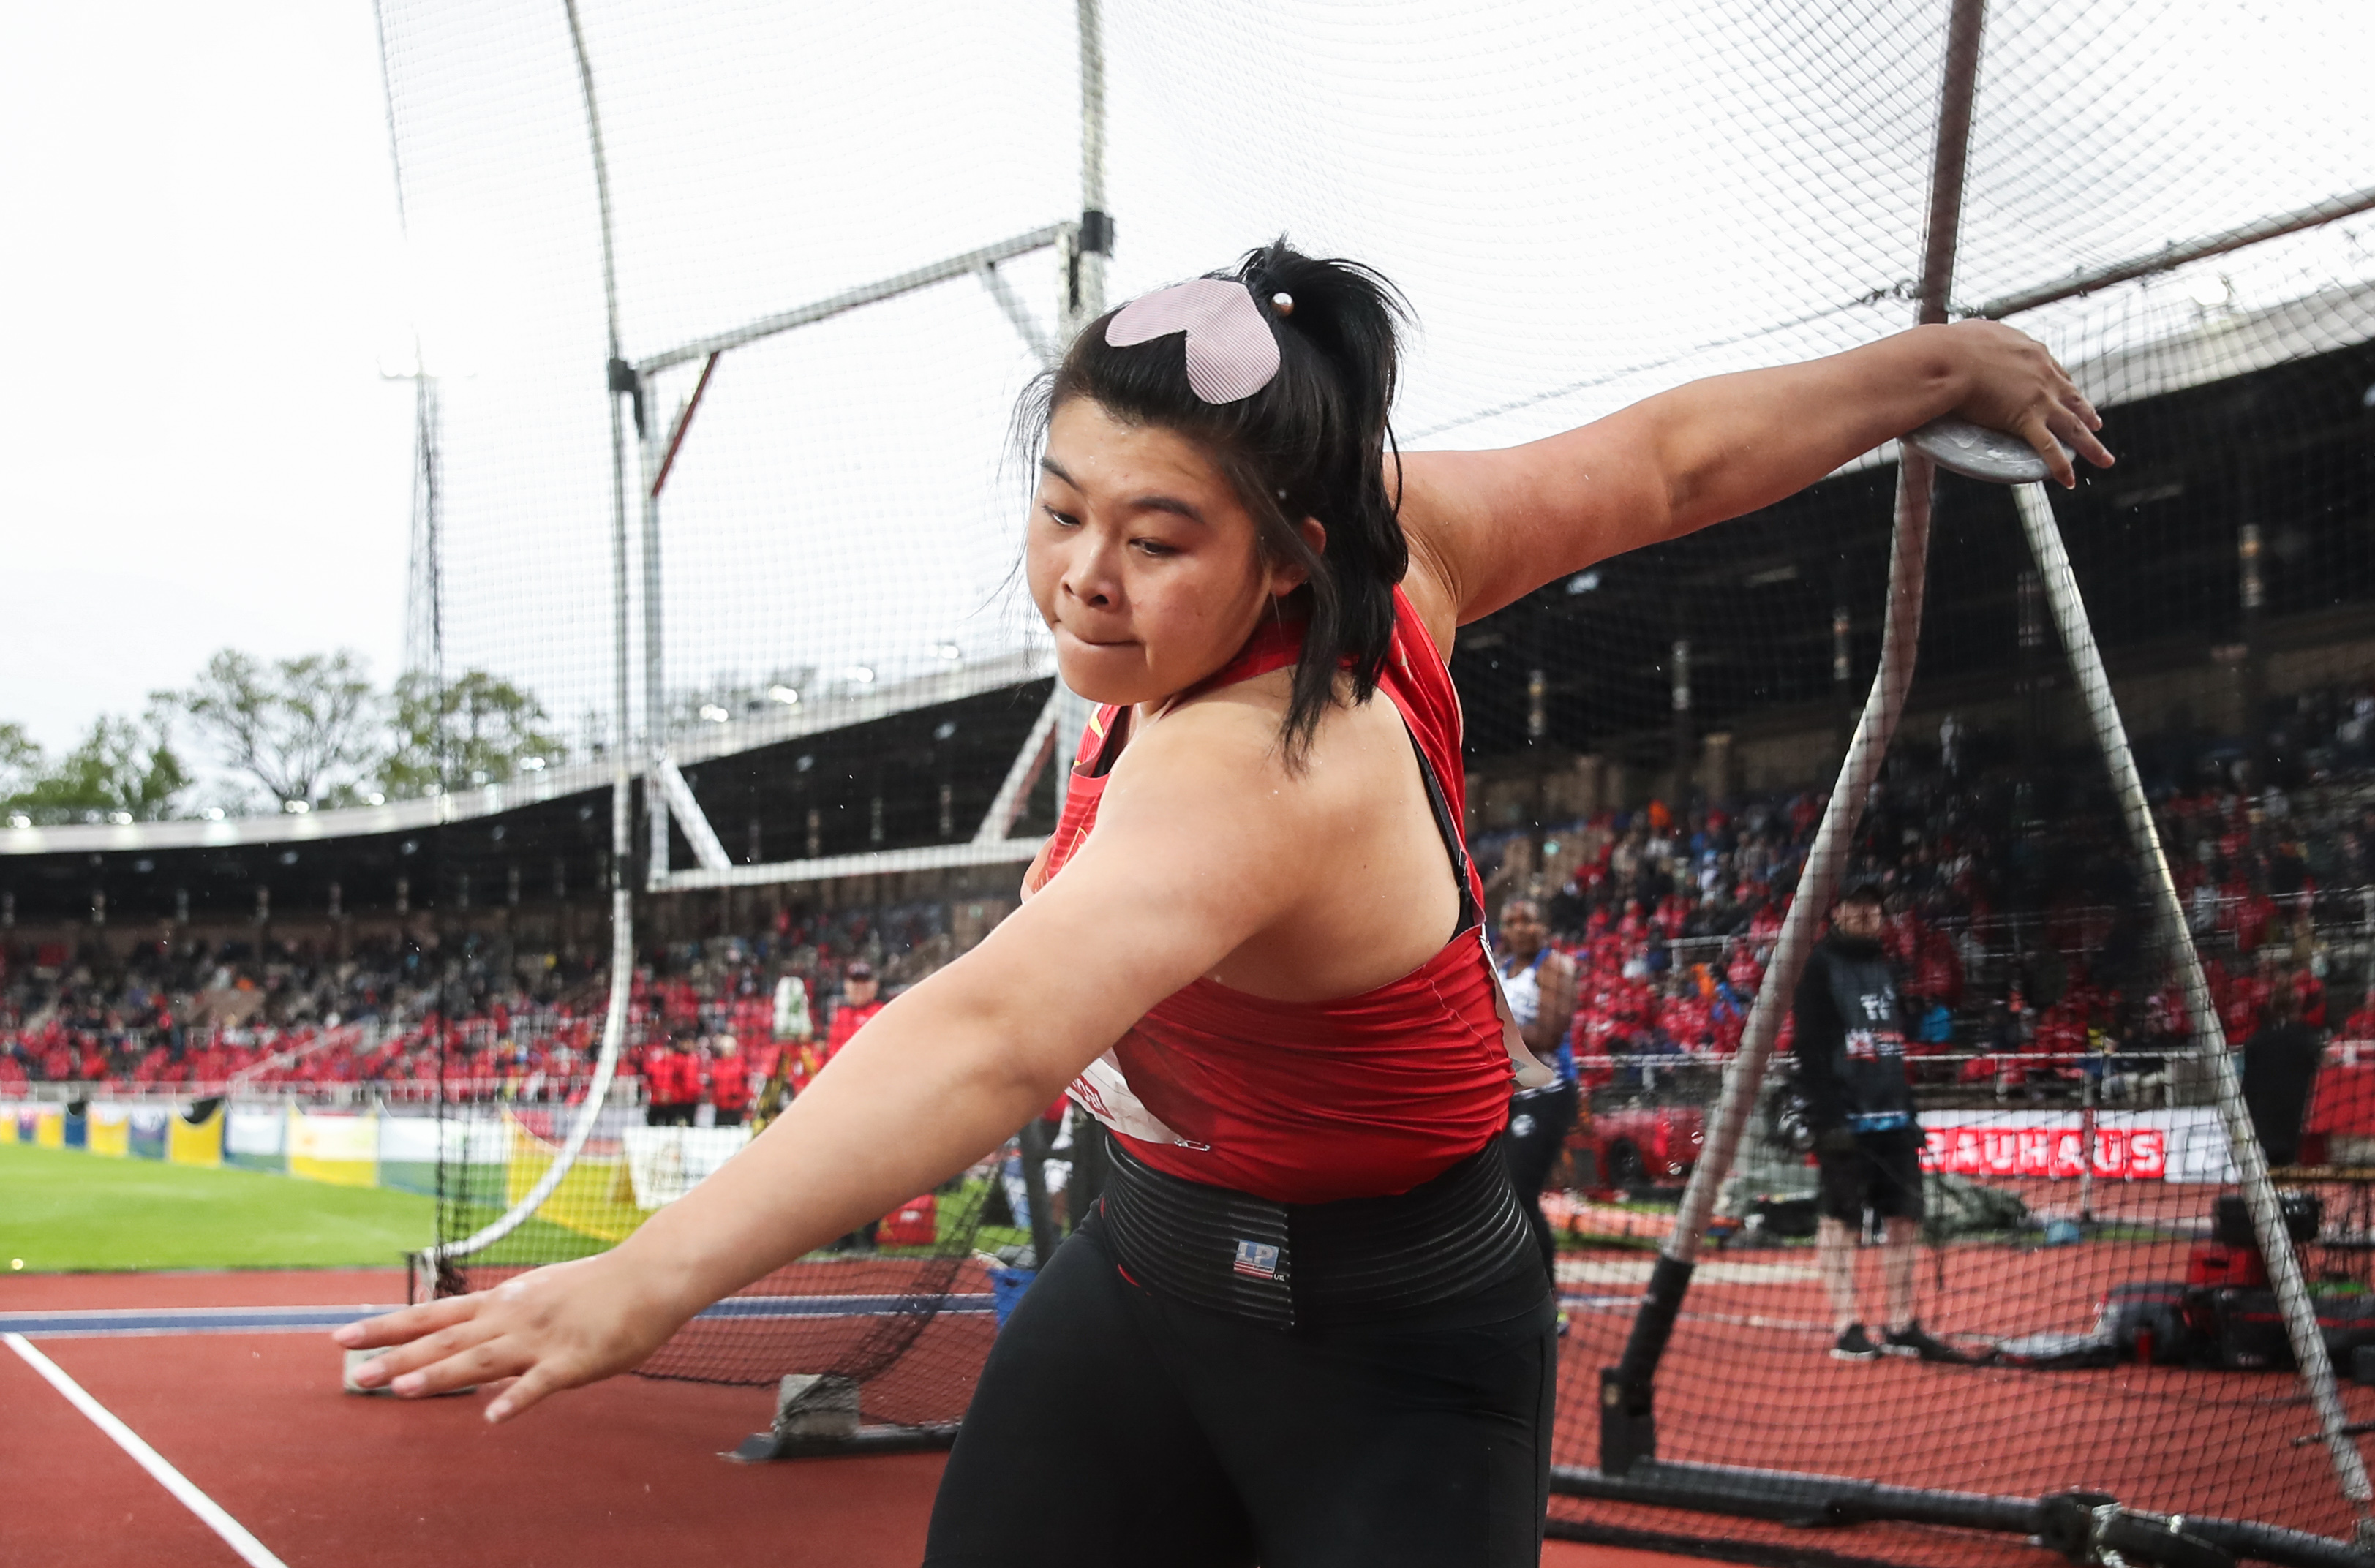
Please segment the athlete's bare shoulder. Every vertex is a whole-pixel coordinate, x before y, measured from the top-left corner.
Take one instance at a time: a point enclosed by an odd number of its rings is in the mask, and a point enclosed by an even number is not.
[[[1115,765],[1105,793],[1106,810],[1117,796],[1155,788],[1187,787],[1239,802],[1235,808],[1286,813],[1316,801],[1324,791],[1315,791],[1312,762],[1322,756],[1337,713],[1325,713],[1308,752],[1298,761],[1291,760],[1282,737],[1282,724],[1291,695],[1293,670],[1282,668],[1188,699],[1134,724],[1132,735]]]
[[[1399,713],[1382,698],[1356,707],[1341,702],[1324,711],[1307,748],[1292,756],[1281,732],[1291,692],[1292,670],[1278,670],[1197,697],[1137,725],[1109,777],[1100,805],[1100,833],[1114,820],[1157,813],[1179,833],[1199,832],[1259,843],[1261,855],[1291,867],[1324,860],[1324,845],[1341,843],[1346,833],[1374,823],[1380,799],[1391,796],[1408,766],[1408,742]],[[1305,885],[1325,879],[1314,869]]]
[[[1447,662],[1453,648],[1461,603],[1455,557],[1447,541],[1462,531],[1449,516],[1460,504],[1454,477],[1446,473],[1436,454],[1409,454],[1388,457],[1388,493],[1399,492],[1398,514],[1410,549],[1410,567],[1400,585],[1441,656]]]
[[[1334,705],[1324,713],[1306,754],[1291,760],[1279,735],[1292,672],[1279,671],[1198,698],[1140,728],[1108,777],[1089,853],[1142,855],[1197,868],[1200,897],[1227,887],[1230,916],[1247,939],[1209,972],[1211,979],[1255,995],[1301,1001],[1356,994],[1407,973],[1438,950],[1457,912],[1457,892],[1448,859],[1435,830],[1404,721],[1389,699]]]

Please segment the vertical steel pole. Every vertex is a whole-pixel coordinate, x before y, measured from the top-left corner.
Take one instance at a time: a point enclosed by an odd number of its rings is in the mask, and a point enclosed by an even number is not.
[[[1705,1231],[1735,1159],[1760,1090],[1774,1041],[1836,886],[1869,791],[1878,775],[1911,680],[1919,638],[1933,475],[1929,460],[1908,449],[1901,451],[1892,546],[1891,581],[1881,663],[1807,860],[1738,1052],[1730,1064],[1685,1193],[1617,1365],[1602,1369],[1600,1468],[1622,1475],[1637,1462],[1655,1458],[1654,1378],[1690,1283]],[[1952,282],[1985,8],[1984,0],[1952,0],[1944,68],[1918,321],[1944,322]]]
[[[641,532],[644,658],[643,674],[644,754],[655,765],[668,753],[669,723],[664,682],[665,678],[659,502],[650,481],[659,466],[656,447],[665,439],[657,421],[647,420],[644,415],[645,391],[639,379],[635,403],[641,481]],[[655,770],[646,775],[645,806],[647,824],[646,886],[668,870],[670,815]]]
[[[621,368],[633,374],[621,352],[611,201],[605,148],[593,76],[575,0],[563,1],[580,80],[599,211],[607,334],[612,469],[613,639],[614,696],[612,839],[614,893],[631,890],[632,760],[631,719],[629,537],[623,396],[638,407],[641,394],[630,381],[622,383]],[[613,973],[614,990],[622,987],[625,975]]]
[[[644,753],[653,766],[647,772],[644,803],[647,833],[645,886],[655,890],[670,867],[670,812],[659,783],[657,766],[668,749],[668,717],[665,694],[659,501],[651,479],[658,471],[660,443],[666,439],[656,422],[638,418],[644,652],[643,673]]]
[[[1105,174],[1106,110],[1105,74],[1100,0],[1077,0],[1081,118],[1081,222],[1069,245],[1063,317],[1055,353],[1059,360],[1081,328],[1105,310],[1105,264],[1113,244],[1113,221],[1106,205]],[[1094,705],[1064,687],[1059,674],[1057,684],[1060,699],[1055,735],[1055,765],[1047,771],[1053,794],[1052,817],[1060,818],[1069,766]]]
[[[2150,890],[2159,942],[2180,971],[2194,1033],[2194,1058],[2206,1070],[2287,1334],[2344,1495],[2357,1512],[2361,1541],[2369,1539],[2375,1494],[2339,1396],[2330,1358],[2228,1050],[2223,1026],[2186,924],[2182,908],[2048,495],[2040,483],[2015,486],[2015,500],[2056,622]]]
[[[1077,274],[1072,289],[1075,315],[1066,340],[1082,324],[1103,313],[1105,307],[1105,265],[1112,245],[1111,219],[1105,193],[1105,78],[1100,0],[1077,0],[1081,110],[1081,195],[1082,230],[1078,245]]]

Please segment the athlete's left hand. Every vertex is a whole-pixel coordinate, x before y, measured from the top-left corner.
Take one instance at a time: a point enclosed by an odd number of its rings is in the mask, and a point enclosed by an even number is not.
[[[1988,428],[2019,435],[2042,456],[2053,477],[2066,488],[2074,486],[2076,476],[2064,444],[2097,467],[2109,467],[2116,459],[2095,434],[2103,425],[2100,416],[2043,345],[2020,331],[1993,321],[1966,320],[1944,329],[1967,388],[1954,413]]]
[[[496,1387],[499,1395],[485,1413],[489,1421],[505,1421],[554,1392],[616,1374],[639,1365],[690,1315],[612,1253],[528,1271],[488,1291],[435,1301],[346,1326],[332,1336],[345,1349],[396,1346],[356,1370],[354,1381],[366,1389],[384,1385],[400,1397],[418,1397],[477,1385]]]

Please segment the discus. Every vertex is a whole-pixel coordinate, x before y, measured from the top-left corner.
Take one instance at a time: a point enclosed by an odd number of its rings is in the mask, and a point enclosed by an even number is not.
[[[1944,468],[1981,481],[2009,485],[2044,481],[2050,474],[2045,460],[2022,438],[1949,415],[1932,421],[1908,433],[1902,440]],[[2076,453],[2058,442],[2066,458],[2074,463]]]

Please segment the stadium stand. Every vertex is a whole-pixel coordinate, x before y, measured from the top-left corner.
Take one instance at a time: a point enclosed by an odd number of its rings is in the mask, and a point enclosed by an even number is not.
[[[582,1094],[604,978],[590,949],[557,950],[493,932],[351,940],[262,936],[210,941],[145,938],[117,946],[87,930],[80,940],[0,941],[0,1081],[105,1083],[110,1089],[360,1085],[396,1100],[433,1094],[439,1029],[450,1032],[465,1097],[570,1101]],[[1857,864],[1890,888],[1889,948],[1928,1026],[1915,1049],[1944,1058],[1933,1077],[2041,1092],[2074,1080],[2092,1030],[2141,1063],[2185,1039],[2184,1006],[2166,984],[2139,991],[2133,873],[2106,799],[2038,800],[2020,791],[2007,737],[1951,724],[1939,748],[1904,747],[1864,818]],[[1670,808],[1661,801],[1478,838],[1497,893],[1536,896],[1586,977],[1572,1043],[1606,1084],[1625,1058],[1722,1058],[1737,1042],[1823,805],[1818,793],[1797,790]],[[2375,1008],[2363,1007],[2375,899],[2375,688],[2359,681],[2298,693],[2273,725],[2265,763],[2241,759],[2233,744],[2180,733],[2153,737],[2159,819],[2231,1041],[2250,1037],[2275,984],[2293,985],[2310,1026],[2375,1035]],[[780,978],[797,977],[821,1012],[852,959],[873,964],[895,994],[975,943],[1012,903],[990,895],[829,907],[787,902],[744,928],[679,935],[648,946],[630,1002],[633,1048],[679,1032],[735,1036],[745,1070],[762,1079],[774,1063],[771,998]]]
[[[449,952],[421,942],[366,941],[332,954],[313,939],[206,942],[0,942],[0,1085],[55,1083],[171,1094],[281,1088],[399,1101],[432,1100],[439,1079],[442,1031],[449,1098],[575,1103],[584,1094],[605,978],[588,956],[523,950],[467,935]],[[736,1038],[746,1072],[762,1080],[774,1064],[773,991],[786,976],[799,982],[827,1025],[845,966],[863,959],[897,990],[955,956],[958,929],[977,937],[1008,904],[993,900],[955,906],[936,902],[780,914],[768,930],[663,944],[649,953],[632,985],[629,1020],[638,1052],[679,1033]]]

